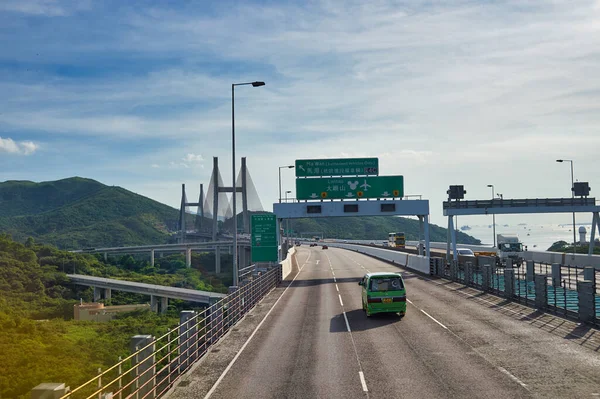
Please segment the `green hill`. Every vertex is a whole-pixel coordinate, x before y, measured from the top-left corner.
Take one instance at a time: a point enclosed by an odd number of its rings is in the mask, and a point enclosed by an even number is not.
[[[290,220],[290,229],[298,234],[304,232],[323,232],[325,237],[333,237],[341,239],[374,240],[387,240],[389,232],[405,232],[407,240],[418,240],[419,234],[419,220],[400,217],[392,217],[374,216],[372,217],[319,218]],[[445,242],[447,238],[447,229],[441,227],[436,225],[430,225],[430,241]],[[461,232],[457,232],[457,242],[465,244],[481,244],[480,240]]]
[[[93,180],[75,177],[52,182],[8,181],[0,184],[0,231],[9,234],[19,241],[24,241],[29,235],[39,241],[56,245],[67,249],[88,247],[133,245],[168,242],[169,232],[176,230],[178,218],[178,210],[119,187],[107,186]]]
[[[405,232],[407,240],[418,240],[419,230],[419,221],[403,217],[373,216],[372,217],[310,218],[293,219],[289,220],[289,229],[298,236],[302,233],[314,232],[321,233],[327,238],[366,240],[387,240],[389,232]],[[430,223],[430,241],[437,242],[445,242],[447,238],[447,229]],[[481,241],[463,232],[457,231],[457,242],[463,244],[479,245]],[[224,228],[231,230],[231,223],[229,219],[224,224]],[[238,226],[243,225],[241,214],[238,218]],[[286,221],[283,226],[287,229]],[[268,212],[255,212],[259,213],[270,213]]]

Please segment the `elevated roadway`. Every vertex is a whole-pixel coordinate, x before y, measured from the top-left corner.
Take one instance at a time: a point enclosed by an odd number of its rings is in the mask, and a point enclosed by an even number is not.
[[[69,274],[67,275],[74,284],[92,287],[99,289],[122,291],[146,295],[153,297],[176,299],[193,302],[208,304],[226,296],[219,293],[166,286],[113,279],[98,277],[75,274]]]
[[[383,315],[367,318],[361,308],[361,288],[356,282],[368,271],[400,271],[396,267],[367,256],[335,248],[325,250],[303,246],[298,249],[298,267],[288,276],[288,284],[276,290],[208,354],[168,397],[175,398],[434,398],[523,398],[538,397],[571,398],[595,397],[600,395],[599,331],[581,327],[568,321],[538,314],[533,310],[461,287],[455,289],[453,283],[402,271],[406,282],[408,302],[407,314],[402,320],[394,315]]]

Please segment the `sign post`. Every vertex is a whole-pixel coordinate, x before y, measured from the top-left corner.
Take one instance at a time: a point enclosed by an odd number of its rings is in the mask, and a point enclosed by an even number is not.
[[[403,176],[377,176],[375,177],[341,177],[296,179],[296,196],[298,200],[346,199],[357,199],[390,198],[388,199],[404,197]]]
[[[339,159],[325,159],[295,160],[295,169],[296,177],[342,176],[355,176],[360,175],[375,176],[379,174],[378,158],[343,158]]]
[[[251,224],[251,256],[252,262],[278,262],[278,256],[277,227],[276,216],[272,214],[260,214],[256,215],[252,215]]]

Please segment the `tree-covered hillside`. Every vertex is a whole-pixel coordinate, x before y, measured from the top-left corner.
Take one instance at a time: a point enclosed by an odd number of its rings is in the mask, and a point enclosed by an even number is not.
[[[134,245],[167,242],[170,232],[177,228],[178,210],[118,187],[109,187],[93,180],[74,177],[58,181],[37,183],[11,181],[0,184],[0,231],[9,234],[17,240],[23,241],[30,236],[40,241],[68,249],[88,247]]]
[[[419,232],[419,221],[402,217],[391,217],[375,216],[373,217],[316,218],[297,219],[289,221],[290,230],[297,234],[308,232],[322,232],[325,237],[332,237],[341,239],[374,240],[387,240],[389,232],[405,232],[407,240],[418,240]],[[430,225],[430,241],[446,242],[447,237],[447,229],[434,225]],[[481,244],[480,240],[459,231],[457,233],[457,242],[464,244]]]
[[[64,382],[73,388],[93,377],[99,368],[105,369],[115,363],[119,357],[129,355],[129,338],[136,334],[151,334],[158,336],[177,324],[179,310],[192,309],[198,306],[171,299],[167,315],[158,315],[151,312],[139,312],[121,315],[118,319],[105,323],[73,321],[73,307],[80,299],[91,303],[92,289],[71,285],[64,271],[188,288],[222,292],[226,292],[230,277],[211,275],[205,271],[214,269],[214,260],[211,254],[194,254],[191,268],[187,268],[182,254],[157,259],[156,266],[152,267],[147,260],[126,256],[111,259],[106,263],[91,255],[76,254],[37,244],[29,239],[25,245],[15,242],[5,235],[0,236],[0,398],[29,398],[28,392],[41,382]],[[147,303],[149,298],[135,294],[114,292],[110,304]],[[225,255],[225,274],[231,271],[231,260]]]

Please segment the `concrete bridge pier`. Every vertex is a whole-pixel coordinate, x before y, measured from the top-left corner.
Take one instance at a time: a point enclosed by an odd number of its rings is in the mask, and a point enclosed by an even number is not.
[[[168,308],[168,298],[166,297],[161,297],[160,312],[161,314],[165,314],[167,312]]]
[[[110,300],[111,298],[111,289],[109,288],[105,288],[104,291],[104,299],[106,300]]]
[[[106,252],[104,252],[103,256],[104,258],[105,263],[108,259],[108,253]]]
[[[158,304],[157,297],[153,295],[151,295],[151,311],[154,312],[158,312]]]
[[[216,247],[215,248],[215,272],[216,274],[220,274],[221,272],[221,258],[220,253],[221,248],[218,246]]]
[[[101,288],[95,287],[93,287],[93,302],[97,302],[101,299],[102,291],[101,293]]]
[[[187,248],[189,249],[186,249],[186,265],[187,267],[191,267],[191,248]]]
[[[155,251],[153,248],[150,252],[150,258],[151,266],[155,267]]]

